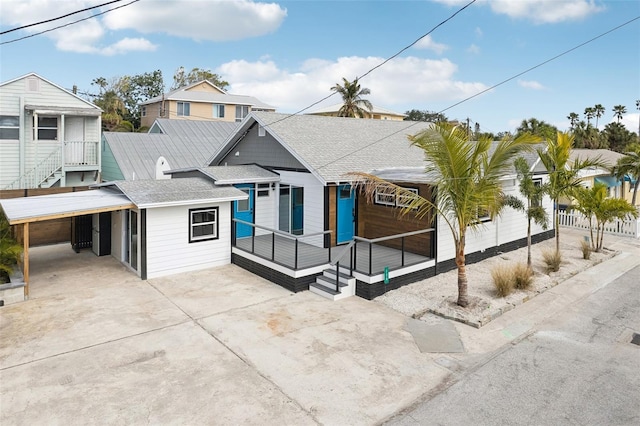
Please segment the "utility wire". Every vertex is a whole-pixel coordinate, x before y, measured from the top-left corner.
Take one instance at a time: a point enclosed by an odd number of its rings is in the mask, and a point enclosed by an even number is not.
[[[544,65],[580,48],[633,22],[640,19],[640,15],[631,19],[580,44],[569,49],[525,70],[494,85],[462,100],[438,112],[441,113],[489,91]],[[421,123],[426,123],[423,121],[415,121],[414,123],[404,128],[384,136],[368,145],[355,150],[321,166],[317,167],[317,169],[321,169],[347,157],[355,153],[368,148],[383,141],[388,138],[406,130]]]
[[[11,32],[16,31],[38,25],[51,22],[71,16],[75,14],[80,13],[111,4],[119,2],[124,0],[112,0],[112,1],[80,10],[66,14],[61,16],[30,24],[18,27],[0,32],[0,36]]]
[[[87,20],[95,18],[99,16],[130,5],[141,0],[134,0],[126,4],[118,6],[113,8],[93,15],[88,17],[84,18],[62,25],[46,30],[26,36],[12,40],[0,43],[2,45],[13,43],[19,41],[39,35],[65,27]]]
[[[375,66],[367,71],[356,79],[360,80],[375,70],[381,67],[407,50],[412,47],[425,37],[432,33],[441,26],[445,24],[471,5],[477,1],[475,0],[471,0],[471,1],[459,9],[443,21],[438,24],[410,44],[404,47],[396,53]],[[297,115],[334,96],[337,92],[333,91],[330,94],[300,110],[299,110],[287,116],[268,124],[274,124],[287,119],[292,116]]]

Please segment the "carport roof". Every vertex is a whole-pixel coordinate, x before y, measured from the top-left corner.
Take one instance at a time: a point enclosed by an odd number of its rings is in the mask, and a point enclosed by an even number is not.
[[[119,192],[107,189],[94,190],[19,198],[5,199],[0,200],[0,204],[10,224],[12,225],[30,222],[35,222],[102,212],[127,209],[135,207],[129,198]]]

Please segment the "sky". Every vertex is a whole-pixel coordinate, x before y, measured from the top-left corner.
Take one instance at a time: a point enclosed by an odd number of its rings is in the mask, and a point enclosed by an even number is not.
[[[312,1],[123,0],[49,23],[0,34],[0,82],[34,72],[68,90],[77,85],[79,92],[97,93],[97,87],[90,82],[97,77],[113,78],[161,70],[167,92],[178,67],[209,69],[230,83],[229,93],[253,96],[285,113],[295,113],[332,94],[330,88],[343,79],[358,78],[414,42],[419,41],[359,80],[372,93],[366,97],[375,105],[401,113],[413,109],[443,112],[449,119],[466,120],[488,132],[513,131],[524,119],[537,118],[566,131],[569,125],[567,115],[600,104],[607,109],[598,126],[614,121],[613,105],[625,105],[627,112],[622,121],[631,131],[638,132],[640,114],[635,101],[640,99],[640,0],[479,0],[450,18],[470,0],[404,1],[400,0]],[[104,3],[110,0],[0,0],[0,33]],[[39,35],[33,34],[121,6],[116,10]],[[307,111],[341,102],[337,94]],[[547,63],[551,59],[609,31],[605,35]],[[512,79],[494,88],[489,88],[507,79]]]

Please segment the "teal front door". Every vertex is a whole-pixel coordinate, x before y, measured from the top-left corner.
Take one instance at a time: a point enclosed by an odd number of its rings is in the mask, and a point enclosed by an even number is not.
[[[240,185],[236,185],[237,188],[248,194],[248,199],[235,201],[233,211],[233,217],[236,219],[251,223],[254,223],[254,194],[255,190],[253,184],[244,184]],[[241,238],[248,237],[253,235],[253,227],[249,225],[235,222],[236,230],[236,238]]]
[[[337,187],[337,239],[337,244],[345,243],[352,240],[354,236],[355,220],[355,195],[350,185],[341,185]]]

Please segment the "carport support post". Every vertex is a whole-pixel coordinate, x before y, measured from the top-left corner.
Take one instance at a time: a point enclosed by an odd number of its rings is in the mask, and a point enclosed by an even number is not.
[[[24,286],[24,293],[25,301],[29,296],[29,238],[29,222],[25,222],[23,225],[23,243],[24,247],[23,254],[23,277],[25,285]]]

